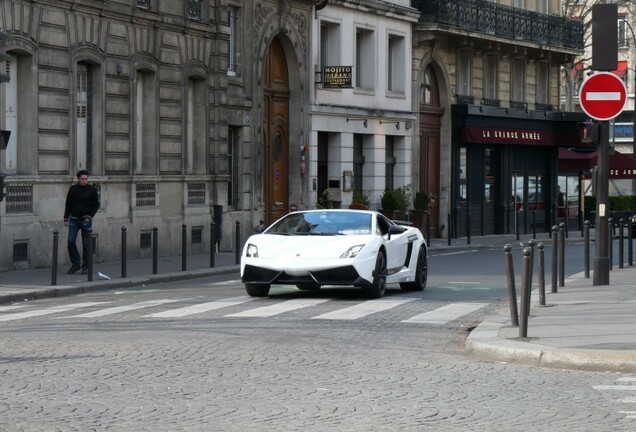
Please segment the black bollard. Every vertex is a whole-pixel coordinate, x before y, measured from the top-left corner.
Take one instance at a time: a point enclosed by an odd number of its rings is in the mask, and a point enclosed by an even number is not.
[[[451,242],[452,232],[451,227],[452,217],[450,213],[449,212],[447,219],[448,224],[447,239],[448,246],[451,246]]]
[[[124,278],[127,276],[127,255],[126,257],[127,251],[127,231],[126,227],[121,227],[121,277]]]
[[[184,224],[182,224],[182,271],[186,271],[187,267],[187,226],[184,222]]]
[[[564,282],[565,250],[565,225],[562,221],[559,225],[559,284],[560,287],[565,287]]]
[[[613,267],[613,218],[609,217],[611,218],[608,218],[608,246],[609,266],[609,270],[611,271]]]
[[[545,295],[545,274],[544,251],[544,246],[543,242],[539,242],[537,246],[539,251],[538,254],[538,274],[539,296],[539,304],[543,306],[547,305],[546,304]]]
[[[89,234],[88,257],[87,281],[93,281],[93,258],[95,238],[92,229],[88,229]]]
[[[236,220],[235,241],[235,264],[240,264],[240,256],[241,252],[240,243],[240,222]]]
[[[521,296],[521,311],[519,333],[519,337],[526,338],[528,333],[528,320],[530,308],[530,298],[531,278],[530,280],[532,262],[531,257],[531,251],[529,247],[523,249],[522,274],[522,278],[521,287],[522,291]]]
[[[152,252],[152,274],[157,274],[158,272],[158,229],[157,227],[153,227]]]
[[[470,219],[471,217],[471,213],[469,212],[467,212],[466,219],[466,226],[467,240],[467,244],[471,245],[471,223]]]
[[[624,268],[624,227],[625,223],[623,218],[620,218],[619,221],[619,268]]]
[[[552,257],[551,278],[552,284],[551,293],[557,293],[557,287],[558,265],[558,227],[554,224],[551,231],[552,237]]]
[[[512,252],[512,248],[510,244],[505,244],[504,249],[505,267],[507,276],[508,288],[509,305],[511,321],[511,326],[519,326],[516,289],[515,284],[514,272],[513,263]]]
[[[51,285],[56,287],[57,283],[57,279],[58,257],[59,230],[53,230],[53,243],[52,256],[51,279]]]
[[[584,264],[585,278],[590,278],[590,221],[587,219],[584,223]]]
[[[632,231],[634,226],[633,224],[632,217],[629,217],[628,220],[628,264],[629,266],[633,266],[633,231]]]
[[[211,222],[210,239],[210,268],[216,267],[215,266],[215,251],[216,247],[215,240],[215,225],[214,221]]]

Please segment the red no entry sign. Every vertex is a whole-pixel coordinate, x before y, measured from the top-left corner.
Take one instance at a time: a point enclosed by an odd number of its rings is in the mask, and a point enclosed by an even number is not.
[[[584,112],[593,119],[601,121],[612,119],[622,112],[626,103],[627,97],[627,91],[624,83],[619,77],[612,73],[606,72],[599,72],[588,77],[582,84],[579,91],[579,102]]]

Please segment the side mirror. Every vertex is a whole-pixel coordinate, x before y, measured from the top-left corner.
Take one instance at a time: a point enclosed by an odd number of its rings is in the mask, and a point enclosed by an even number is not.
[[[390,225],[388,233],[388,239],[390,240],[392,234],[399,235],[397,234],[402,234],[404,231],[405,230],[401,227],[397,225]]]

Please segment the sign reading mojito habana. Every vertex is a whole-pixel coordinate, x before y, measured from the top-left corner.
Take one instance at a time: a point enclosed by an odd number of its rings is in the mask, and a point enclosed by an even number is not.
[[[323,77],[323,88],[352,88],[352,66],[325,66],[322,73]]]

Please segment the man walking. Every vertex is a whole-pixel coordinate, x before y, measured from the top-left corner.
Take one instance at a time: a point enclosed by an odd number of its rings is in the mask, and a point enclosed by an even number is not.
[[[82,268],[82,274],[86,274],[88,271],[89,249],[88,251],[90,230],[92,225],[92,220],[100,206],[99,198],[97,190],[94,186],[88,184],[89,173],[85,170],[81,170],[77,172],[77,184],[72,185],[68,191],[66,199],[64,215],[64,225],[69,228],[68,233],[68,242],[67,246],[69,257],[72,264],[67,274],[73,274]],[[76,245],[77,234],[81,230],[82,235],[83,257],[83,262],[81,261],[78,249]]]

